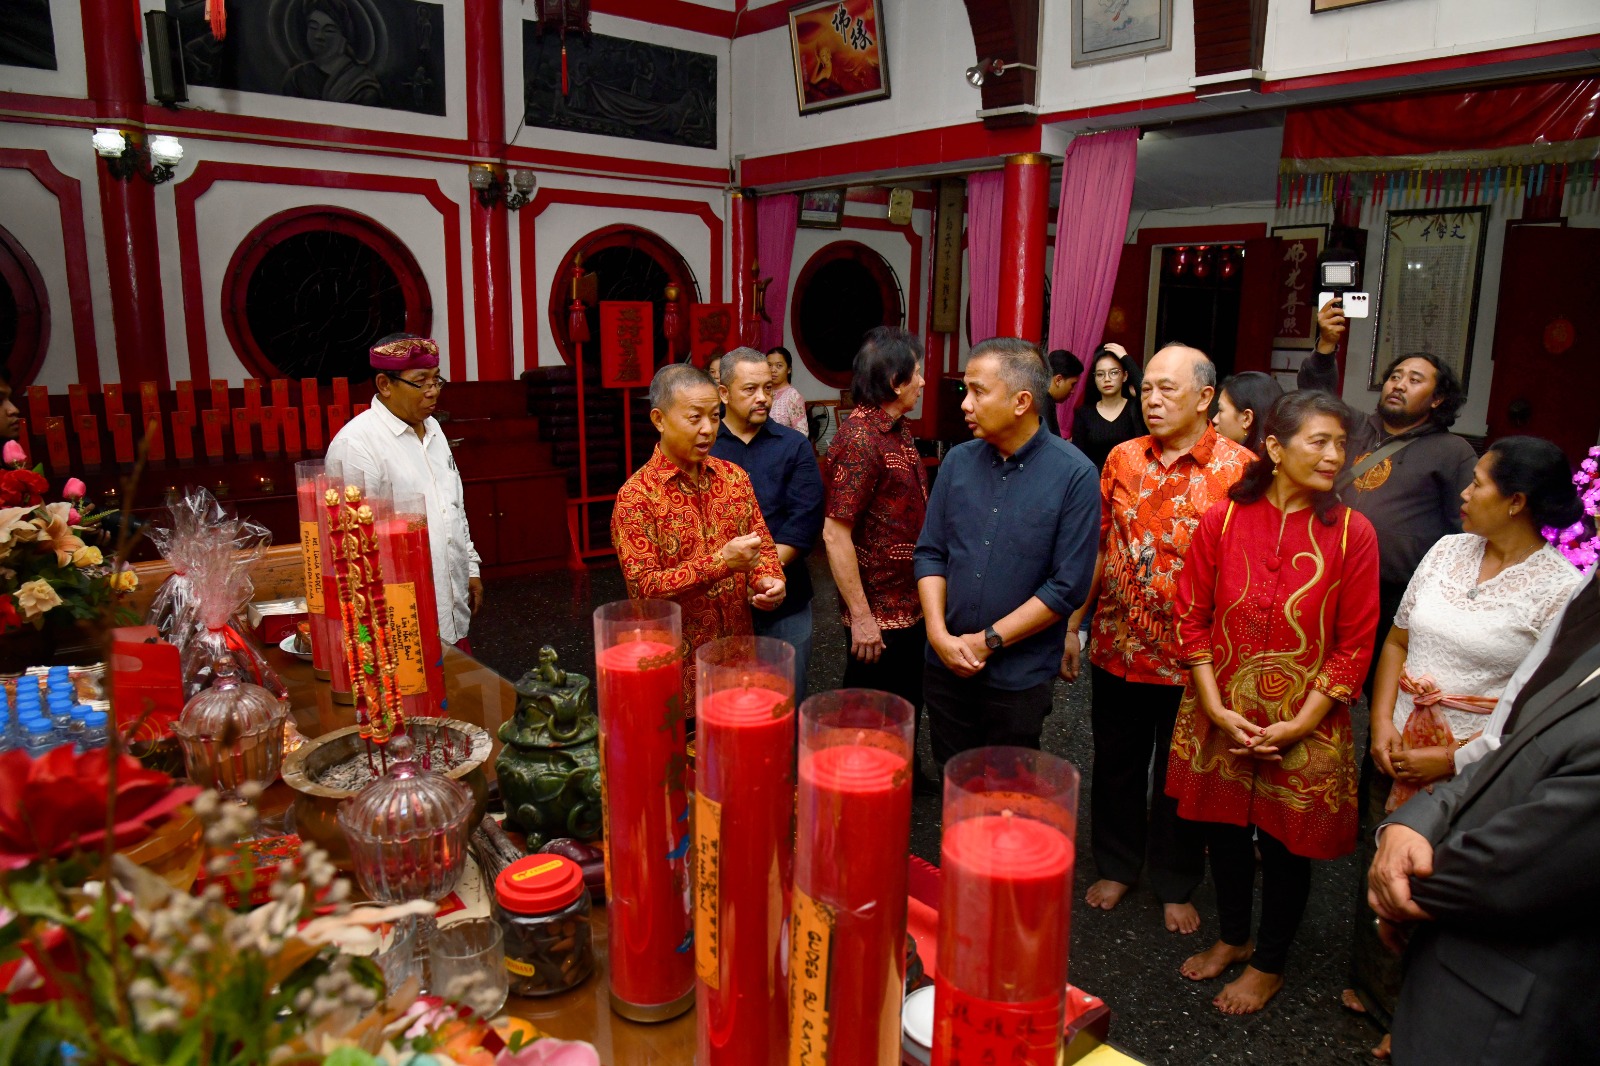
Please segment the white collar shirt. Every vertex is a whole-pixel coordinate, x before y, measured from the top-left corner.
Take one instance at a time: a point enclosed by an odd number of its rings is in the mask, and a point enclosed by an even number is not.
[[[463,486],[448,444],[437,421],[430,416],[424,423],[424,436],[419,440],[415,431],[376,399],[369,409],[349,421],[329,445],[326,462],[330,471],[340,466],[352,481],[358,477],[367,493],[388,498],[420,497],[425,501],[440,635],[443,642],[454,644],[467,636],[471,617],[468,579],[479,576],[481,561],[472,541],[465,512]]]

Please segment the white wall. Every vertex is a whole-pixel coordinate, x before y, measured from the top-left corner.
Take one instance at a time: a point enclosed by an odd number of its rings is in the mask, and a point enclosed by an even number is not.
[[[83,97],[87,95],[87,87],[81,10],[76,0],[50,0],[57,69],[52,71],[0,65],[0,92],[13,92],[48,96]]]

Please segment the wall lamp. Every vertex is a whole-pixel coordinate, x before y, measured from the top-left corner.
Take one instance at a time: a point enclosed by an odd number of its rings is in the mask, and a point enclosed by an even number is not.
[[[172,180],[184,154],[183,146],[177,138],[166,135],[152,136],[147,143],[117,128],[98,128],[93,135],[92,142],[96,153],[105,160],[109,172],[119,180],[128,181],[136,174],[152,184],[161,184]]]
[[[1008,70],[1019,68],[1037,72],[1037,66],[1019,62],[1010,62],[997,59],[982,59],[976,64],[966,69],[965,75],[968,82],[975,88],[981,88],[987,78],[1001,76]]]
[[[537,177],[534,171],[519,169],[509,171],[509,176],[502,176],[500,169],[488,164],[472,164],[469,169],[469,184],[476,193],[479,201],[484,207],[491,207],[496,201],[503,201],[507,208],[514,211],[526,206],[531,200],[537,185]]]

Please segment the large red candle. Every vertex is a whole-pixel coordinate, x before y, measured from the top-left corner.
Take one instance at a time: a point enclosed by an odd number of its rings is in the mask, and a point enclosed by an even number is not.
[[[425,514],[400,512],[375,524],[385,582],[385,603],[388,613],[390,646],[396,652],[398,680],[406,719],[440,715],[444,694],[441,660],[442,655]]]
[[[342,496],[344,489],[343,478],[337,470],[328,470],[316,480],[316,488],[325,616],[324,631],[329,635],[329,656],[327,661],[333,698],[338,703],[353,703],[352,687],[348,665],[344,626],[344,607],[340,600],[337,570],[340,561],[335,558],[338,541],[331,532],[329,522],[329,508],[326,504],[326,492],[332,491]]]
[[[697,737],[694,864],[697,991],[697,1066],[781,1066],[787,1055],[787,960],[783,942],[792,879],[795,753],[794,648],[771,638],[735,637],[710,642],[696,651]]]
[[[802,707],[795,873],[790,941],[790,1061],[838,1066],[894,1066],[900,1062],[900,1017],[904,986],[909,831],[912,799],[910,758],[914,713],[909,702],[886,693],[864,690],[843,690],[814,696]]]
[[[1067,974],[1077,777],[1072,767],[1054,756],[1015,748],[987,748],[963,753],[947,765],[933,1060],[934,1066],[971,1066],[992,1061],[1040,1066],[1054,1066],[1059,1051]]]
[[[687,856],[689,825],[684,776],[686,769],[680,608],[671,602],[646,600],[611,603],[596,610],[597,686],[603,801],[605,863],[610,931],[610,1001],[616,1013],[635,1021],[660,1021],[682,1014],[694,1003],[694,969]]]
[[[329,657],[337,652],[325,613],[321,553],[321,541],[318,517],[321,510],[318,480],[325,470],[321,460],[307,460],[295,463],[298,513],[305,589],[313,659],[313,675],[322,681],[330,678],[328,663]]]

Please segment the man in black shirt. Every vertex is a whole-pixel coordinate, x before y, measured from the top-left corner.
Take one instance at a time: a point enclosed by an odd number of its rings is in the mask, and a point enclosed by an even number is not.
[[[1072,352],[1059,348],[1048,353],[1046,369],[1050,377],[1048,389],[1048,399],[1041,402],[1040,412],[1050,433],[1055,436],[1061,436],[1057,409],[1057,405],[1070,399],[1084,370],[1082,363]]]

